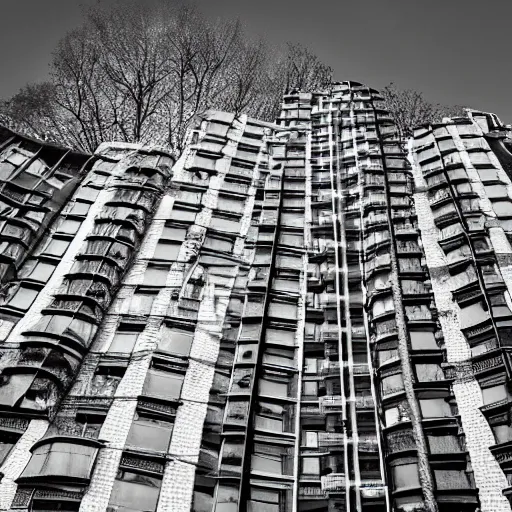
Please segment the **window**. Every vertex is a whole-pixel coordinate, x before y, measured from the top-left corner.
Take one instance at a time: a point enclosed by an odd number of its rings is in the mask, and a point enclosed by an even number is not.
[[[256,453],[252,454],[251,459],[251,471],[258,471],[268,473],[272,473],[280,475],[283,473],[283,458],[279,451],[280,451],[279,447],[269,447],[260,445],[255,447]]]
[[[235,213],[242,213],[244,208],[244,201],[237,200],[221,196],[218,198],[217,209]]]
[[[259,323],[254,324],[242,323],[242,329],[240,335],[240,340],[255,340],[259,339],[261,328],[261,324]]]
[[[405,421],[409,421],[410,419],[408,412],[400,403],[398,406],[392,407],[388,409],[385,409],[385,419],[386,427],[389,427],[398,423]]]
[[[441,398],[433,398],[431,399],[419,399],[420,406],[423,418],[427,419],[430,418],[451,417],[452,415],[451,408],[448,402]]]
[[[467,474],[462,470],[448,470],[434,469],[434,475],[436,483],[437,489],[442,490],[464,489],[468,489],[472,488],[472,487]]]
[[[488,186],[485,187],[485,191],[489,199],[496,199],[501,198],[505,199],[508,198],[508,195],[506,186],[502,184],[498,184],[494,185]]]
[[[5,461],[12,449],[19,439],[20,435],[9,432],[0,432],[0,466]]]
[[[87,203],[81,202],[77,200],[74,204],[70,204],[70,208],[66,210],[68,214],[71,214],[79,216],[85,216],[87,215],[91,205]]]
[[[229,400],[228,403],[226,417],[226,423],[234,424],[240,427],[245,428],[246,426],[249,408],[249,403],[246,401],[237,401]]]
[[[279,243],[282,244],[291,246],[296,247],[302,247],[304,243],[304,239],[303,235],[293,234],[281,233],[279,237]]]
[[[210,236],[207,236],[203,245],[204,248],[207,248],[212,250],[230,253],[232,252],[234,243],[230,240],[222,238]]]
[[[153,512],[156,510],[161,483],[161,479],[150,476],[121,469],[119,470],[111,493],[108,512],[134,512],[138,511]]]
[[[215,230],[232,233],[239,233],[241,227],[239,221],[213,215],[210,222],[210,228]]]
[[[20,286],[6,304],[9,306],[24,311],[28,310],[34,301],[38,294],[38,291],[33,289],[22,286]]]
[[[435,339],[434,333],[429,331],[426,332],[422,331],[410,331],[411,346],[413,350],[438,350],[438,346]]]
[[[292,369],[296,368],[296,363],[294,359],[295,353],[296,352],[285,349],[271,348],[267,348],[263,355],[263,364],[274,366],[282,367],[288,369]]]
[[[399,357],[398,350],[396,349],[393,349],[389,350],[381,350],[377,351],[378,361],[379,366],[380,366],[387,361]]]
[[[271,343],[282,345],[293,346],[295,345],[295,332],[290,330],[279,329],[267,328],[265,335],[265,341]]]
[[[190,210],[174,207],[171,212],[170,216],[170,220],[182,221],[183,222],[194,223],[197,214],[197,210]]]
[[[76,234],[79,228],[80,228],[81,222],[76,220],[66,219],[59,225],[58,232],[67,234],[72,235]]]
[[[462,329],[470,327],[487,320],[489,316],[488,312],[483,309],[481,301],[461,308],[460,317],[460,323]]]
[[[393,299],[390,295],[388,298],[382,299],[376,301],[373,306],[373,316],[377,316],[388,312],[393,310],[394,308],[394,304]]]
[[[410,306],[405,306],[405,311],[407,318],[407,320],[412,321],[416,321],[429,320],[432,318],[430,310],[427,305],[423,304],[418,304]]]
[[[375,276],[368,284],[369,291],[380,290],[390,287],[389,272],[381,273],[375,275]]]
[[[22,478],[36,478],[47,477],[51,480],[61,477],[67,478],[71,477],[79,479],[89,479],[96,456],[97,450],[96,446],[89,444],[78,444],[79,439],[75,439],[74,442],[45,442],[36,446],[32,452],[32,456],[22,475]]]
[[[156,294],[150,293],[135,292],[131,298],[129,310],[129,314],[136,315],[150,315],[154,299],[156,298]]]
[[[34,280],[40,282],[46,283],[54,272],[56,266],[45,262],[37,261],[37,262],[30,272],[27,275],[22,277]]]
[[[147,373],[143,389],[143,394],[166,400],[177,400],[180,395],[184,377],[182,374],[159,370],[152,368]]]
[[[194,333],[189,331],[172,327],[163,326],[161,332],[161,338],[158,345],[158,350],[160,351],[167,352],[181,356],[188,357],[192,344]]]
[[[419,382],[428,382],[444,380],[445,379],[443,370],[441,368],[438,364],[416,364],[415,367],[417,376]]]
[[[288,390],[289,384],[288,379],[276,378],[264,377],[259,379],[259,394],[262,395],[280,397],[288,397]]]
[[[148,286],[158,286],[162,287],[165,286],[166,281],[170,268],[169,266],[164,266],[148,265],[148,266],[144,274],[143,285]]]
[[[317,457],[301,457],[301,463],[302,467],[301,469],[301,473],[303,477],[312,476],[316,478],[320,478],[320,459]]]
[[[402,375],[403,374],[399,373],[394,375],[389,376],[382,379],[382,387],[384,395],[388,395],[393,393],[403,391],[404,387]]]
[[[115,334],[111,344],[108,349],[108,353],[109,352],[131,353],[139,336],[139,332],[121,331],[115,332]]]
[[[180,241],[180,242],[184,241],[186,236],[187,230],[186,228],[171,226],[165,226],[163,230],[161,238],[163,239]]]
[[[267,402],[259,402],[256,407],[255,424],[255,428],[258,429],[268,430],[276,432],[281,432],[285,431],[284,426],[284,422],[286,413],[285,406],[278,404]]]
[[[237,485],[218,485],[217,500],[214,512],[238,512],[238,498],[239,490]],[[194,512],[201,512],[199,511],[211,512],[212,501],[213,499],[210,494],[208,497],[207,505],[197,506],[197,501],[195,496],[194,499]]]
[[[508,398],[509,395],[506,389],[505,384],[499,384],[501,385],[484,388],[482,390],[483,403],[486,405],[500,401]]]
[[[303,387],[302,396],[303,400],[314,399],[318,398],[318,382],[314,381],[304,381],[303,383]]]
[[[295,320],[297,317],[297,305],[292,303],[282,302],[274,299],[270,301],[268,316],[271,317],[291,320]]]
[[[48,244],[42,252],[49,255],[57,257],[63,256],[67,249],[69,245],[69,241],[52,238]]]
[[[299,293],[299,279],[283,279],[275,278],[272,283],[272,290],[294,293]]]
[[[304,361],[304,373],[307,374],[317,374],[318,370],[317,358],[305,358]]]
[[[100,190],[89,186],[82,186],[77,193],[76,197],[83,201],[94,202],[99,194]],[[121,192],[125,192],[125,190],[118,190],[116,196]]]
[[[418,467],[417,463],[409,463],[392,467],[392,471],[394,487],[394,490],[399,490],[405,488],[418,487],[422,487],[419,480]]]
[[[170,261],[177,261],[178,257],[181,247],[181,242],[174,242],[160,239],[155,249],[153,257],[154,259]]]
[[[201,201],[202,193],[193,191],[184,190],[180,190],[176,197],[176,201],[191,205],[199,205]]]
[[[279,512],[285,509],[285,504],[284,497],[281,497],[281,493],[277,490],[265,488],[252,487],[250,493],[250,501],[248,501],[248,512]]]
[[[492,427],[496,442],[496,444],[508,443],[508,442],[512,441],[512,427],[506,424],[502,425],[495,425]]]
[[[461,447],[457,435],[427,435],[431,455],[432,454],[457,453],[461,452]]]
[[[144,449],[153,450],[163,452],[167,452],[171,437],[173,426],[171,422],[153,418],[150,416],[146,416],[136,411],[128,436],[126,443],[128,445]]]
[[[124,366],[111,366],[102,364],[98,366],[91,383],[91,394],[95,396],[113,396],[123,376],[126,369]]]
[[[99,414],[92,414],[88,412],[81,412],[79,411],[76,416],[76,424],[80,430],[79,435],[86,438],[97,439],[104,422],[106,416]],[[68,420],[66,418],[64,421]]]

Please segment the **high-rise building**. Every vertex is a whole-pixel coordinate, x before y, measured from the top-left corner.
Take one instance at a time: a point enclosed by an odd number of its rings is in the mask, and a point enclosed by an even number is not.
[[[328,92],[292,92],[285,96],[281,115],[275,125],[223,112],[208,112],[189,134],[185,151],[176,161],[165,148],[103,143],[93,155],[79,154],[0,129],[0,279],[0,511],[163,512],[510,512],[512,495],[511,359],[512,333],[512,145],[509,130],[492,114],[468,111],[468,116],[417,128],[411,141],[400,141],[380,93],[357,82],[341,82]]]

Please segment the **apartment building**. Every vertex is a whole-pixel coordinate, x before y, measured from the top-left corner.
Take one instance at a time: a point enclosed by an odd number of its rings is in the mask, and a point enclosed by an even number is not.
[[[176,161],[165,148],[103,143],[92,156],[66,150],[0,130],[0,275],[3,290],[0,305],[0,510],[108,512],[352,512],[510,512],[512,449],[509,404],[512,262],[512,155],[508,129],[492,114],[469,112],[467,118],[417,128],[412,141],[401,141],[379,92],[356,82],[340,82],[327,92],[292,91],[284,97],[281,116],[272,124],[223,112],[207,112],[189,134],[185,151]]]

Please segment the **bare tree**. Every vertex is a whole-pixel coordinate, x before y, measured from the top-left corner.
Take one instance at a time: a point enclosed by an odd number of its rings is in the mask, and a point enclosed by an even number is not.
[[[422,93],[414,90],[404,90],[397,88],[395,84],[391,83],[381,91],[385,101],[386,107],[393,117],[397,126],[400,137],[404,139],[412,136],[414,127],[418,126],[425,123],[440,122],[443,117],[456,117],[465,115],[463,107],[457,106],[447,107],[429,102],[424,98]]]
[[[177,154],[182,151],[187,130],[204,111],[213,108],[247,114],[272,122],[279,113],[283,92],[290,88],[313,89],[323,88],[331,82],[332,71],[307,49],[299,45],[289,44],[286,51],[268,47],[260,40],[252,40],[236,20],[209,21],[193,6],[185,0],[149,0],[145,3],[125,0],[109,7],[98,4],[86,11],[83,26],[67,34],[59,43],[54,53],[51,68],[51,83],[28,85],[1,108],[0,113],[11,124],[42,138],[50,138],[82,150],[93,151],[103,141],[120,140],[130,142],[166,144]]]
[[[169,50],[168,57],[172,68],[171,79],[164,102],[167,127],[167,142],[177,152],[181,151],[187,130],[200,114],[211,108],[221,108],[225,106],[222,100],[227,89],[233,87],[230,70],[234,63],[239,44],[242,38],[240,24],[236,21],[220,20],[214,23],[208,23],[194,7],[183,6],[175,17],[166,35],[166,42]]]
[[[8,101],[2,101],[0,105],[0,123],[14,130],[37,136],[45,140],[50,140],[57,136],[63,136],[63,133],[59,131],[62,127],[53,122],[54,118],[53,113],[54,104],[53,99],[55,91],[54,86],[50,81],[37,84],[30,84],[24,87]]]
[[[288,43],[287,65],[286,72],[286,89],[296,88],[302,90],[315,90],[324,89],[331,84],[333,71],[330,67],[321,62],[317,56],[300,44]]]

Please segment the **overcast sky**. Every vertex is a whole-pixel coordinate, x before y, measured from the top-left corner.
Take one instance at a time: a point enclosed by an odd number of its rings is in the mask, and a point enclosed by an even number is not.
[[[512,122],[512,104],[509,93],[512,75],[511,56],[511,30],[512,2],[507,0],[337,0],[197,0],[207,15],[239,17],[254,32],[278,44],[291,40],[303,43],[334,69],[336,79],[361,81],[378,89],[392,81],[402,88],[412,88],[422,91],[430,101],[446,104],[457,104],[495,112],[506,122]],[[0,97],[9,97],[26,83],[46,79],[51,53],[57,42],[67,31],[79,25],[81,18],[80,4],[95,3],[99,0],[2,0],[0,22]]]

